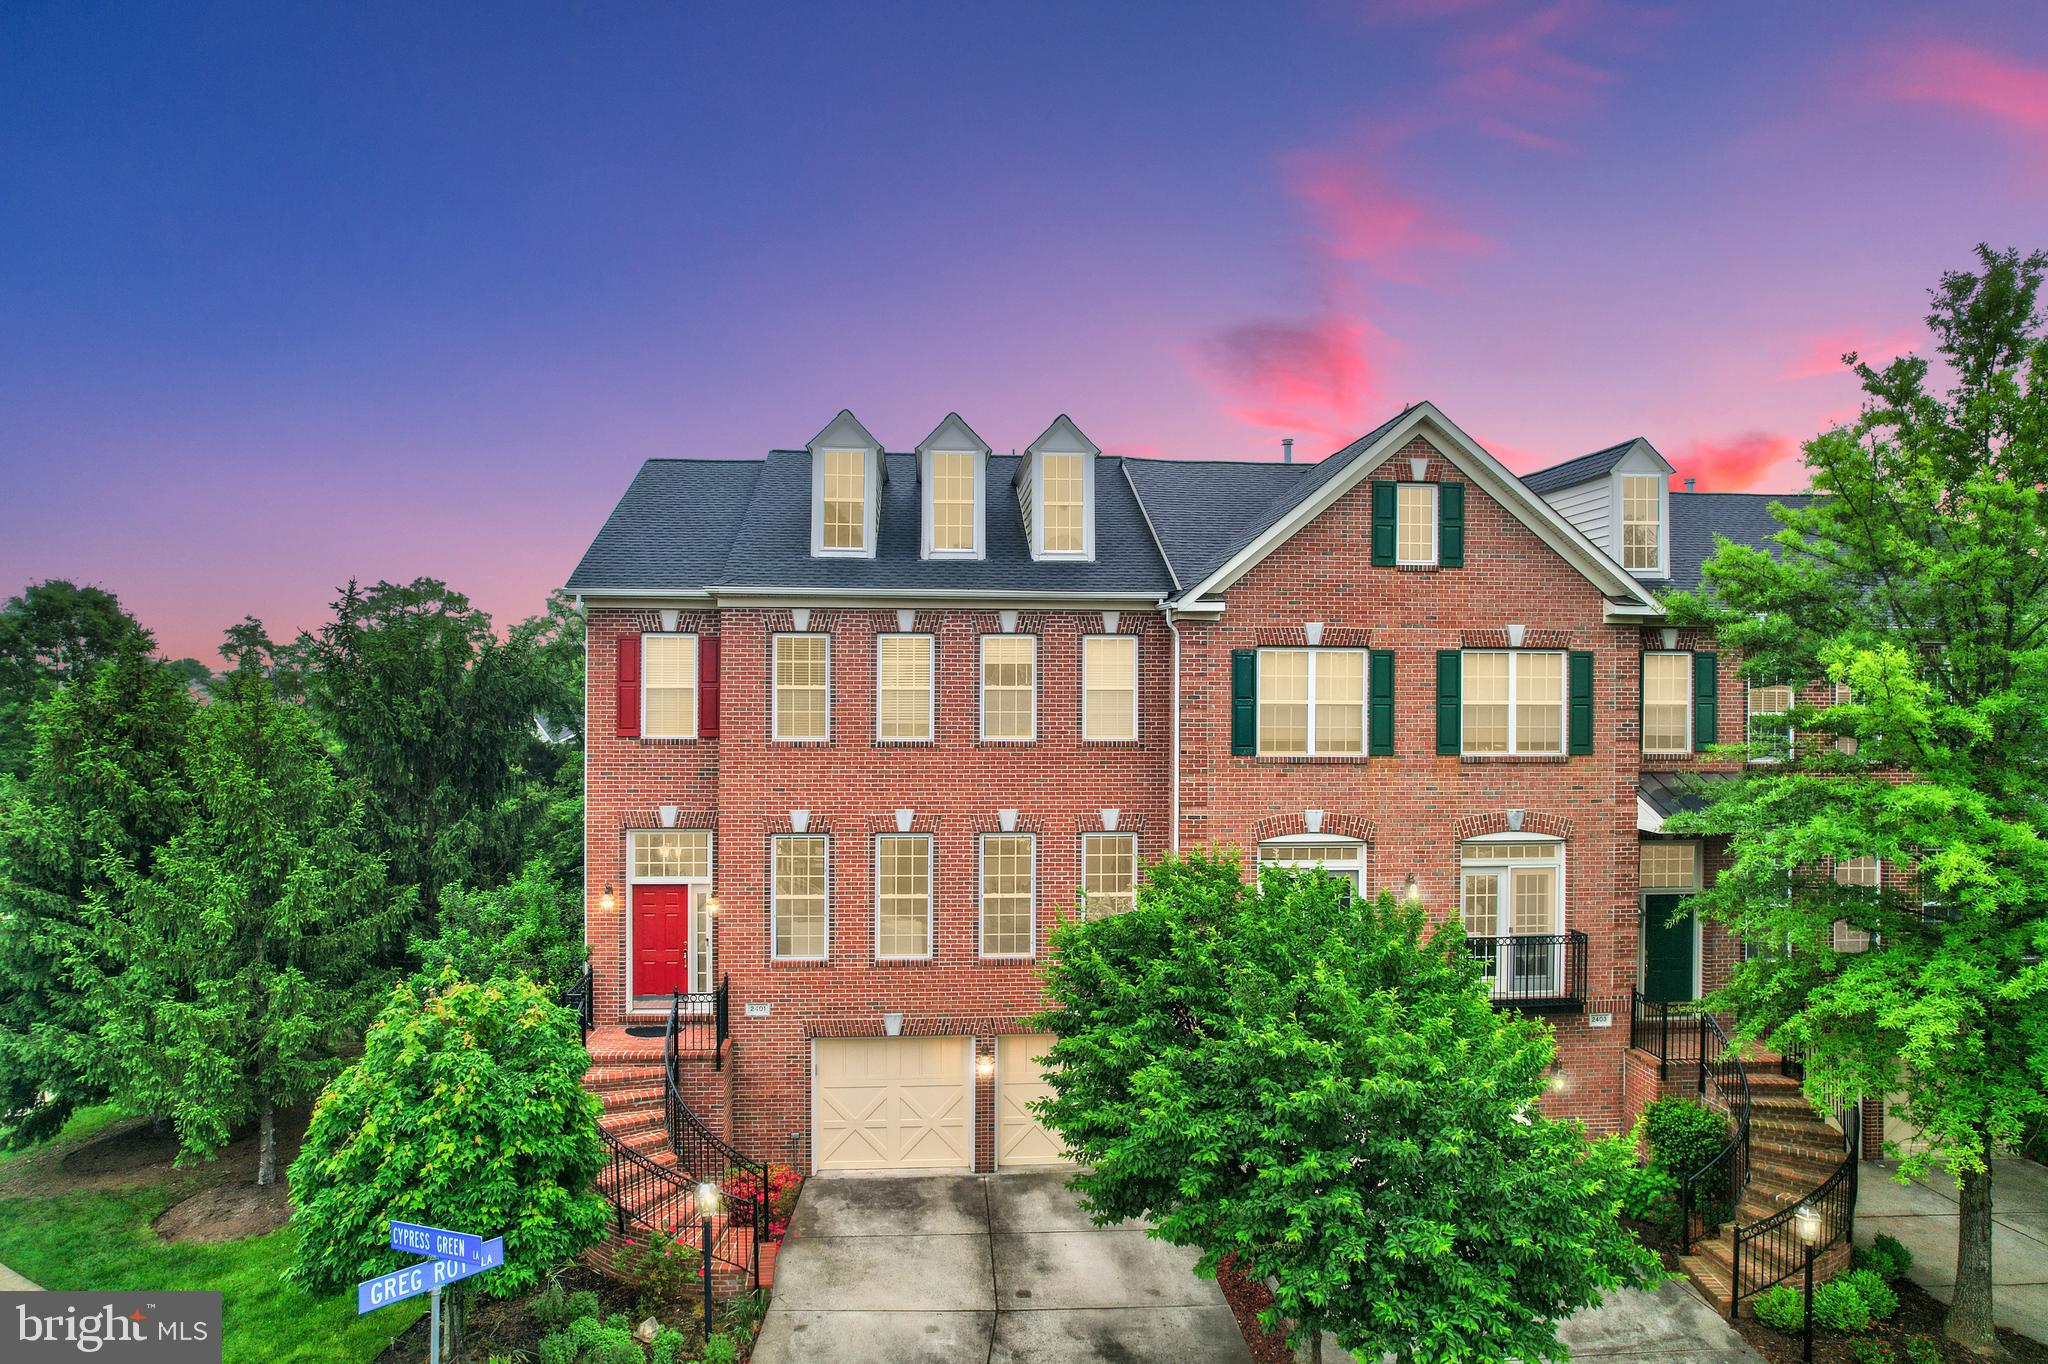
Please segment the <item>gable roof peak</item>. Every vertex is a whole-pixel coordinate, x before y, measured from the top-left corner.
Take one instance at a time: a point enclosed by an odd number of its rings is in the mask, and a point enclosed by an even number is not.
[[[957,412],[950,412],[914,449],[916,454],[921,455],[932,449],[977,451],[985,456],[991,453],[990,447]]]
[[[1030,455],[1042,452],[1063,453],[1084,453],[1094,457],[1101,454],[1100,448],[1082,432],[1069,416],[1063,413],[1058,415],[1040,436],[1026,447],[1025,454]]]
[[[821,448],[845,449],[862,448],[877,454],[881,452],[882,446],[849,409],[842,408],[835,418],[805,445],[805,450],[813,455]]]

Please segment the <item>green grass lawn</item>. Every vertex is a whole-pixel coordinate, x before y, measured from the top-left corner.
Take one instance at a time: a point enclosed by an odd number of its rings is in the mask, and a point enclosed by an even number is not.
[[[373,1359],[420,1314],[425,1298],[357,1317],[353,1295],[314,1295],[280,1278],[290,1259],[294,1230],[289,1224],[267,1235],[216,1244],[166,1244],[150,1229],[152,1219],[191,1190],[190,1180],[181,1177],[167,1183],[106,1191],[88,1190],[41,1197],[16,1196],[0,1178],[0,1261],[50,1290],[209,1290],[224,1294],[224,1360],[229,1364],[302,1361],[306,1364],[359,1364]],[[105,1126],[118,1115],[100,1108],[78,1114],[56,1142],[70,1144]]]

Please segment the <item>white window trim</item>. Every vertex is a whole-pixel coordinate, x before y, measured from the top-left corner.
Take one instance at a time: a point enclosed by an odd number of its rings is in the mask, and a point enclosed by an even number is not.
[[[873,852],[874,920],[872,945],[875,961],[931,961],[935,955],[935,932],[938,883],[935,840],[930,834],[883,834],[875,836]],[[924,954],[894,955],[882,953],[880,949],[880,902],[882,898],[882,849],[885,842],[918,839],[926,843],[927,889],[927,946]]]
[[[880,452],[871,448],[835,446],[820,448],[811,453],[812,479],[811,553],[815,557],[875,558],[877,537]],[[824,473],[827,454],[854,453],[862,455],[864,472],[863,493],[863,545],[858,548],[827,548],[824,543],[825,503],[824,494]]]
[[[977,717],[979,740],[986,743],[1031,743],[1037,741],[1036,720],[1040,683],[1039,635],[1033,634],[998,634],[980,635],[978,664]],[[1032,678],[1029,714],[1031,723],[1029,733],[1022,736],[1000,737],[992,736],[987,732],[988,664],[986,644],[989,639],[1020,639],[1029,639],[1032,643]]]
[[[934,449],[924,452],[922,488],[920,497],[922,525],[920,546],[925,559],[982,560],[986,555],[986,509],[987,455],[979,449]],[[974,466],[972,478],[973,500],[971,513],[972,545],[967,549],[939,549],[934,546],[936,480],[932,472],[931,457],[936,455],[971,456]]]
[[[702,696],[702,666],[703,658],[700,635],[665,632],[642,632],[641,637],[640,680],[640,737],[644,739],[698,739],[701,726]],[[648,721],[647,693],[649,672],[647,643],[649,639],[666,640],[688,640],[693,680],[688,732],[679,734],[657,734],[650,732]]]
[[[683,885],[691,888],[692,924],[685,965],[685,980],[693,986],[699,982],[700,920],[703,925],[701,943],[708,950],[701,975],[706,982],[715,981],[716,939],[711,917],[701,909],[701,896],[708,895],[715,882],[716,831],[707,829],[627,829],[623,880],[626,887],[623,936],[625,1001],[628,1013],[649,1011],[635,1010],[632,975],[635,961],[634,916],[632,909],[632,886],[637,885]],[[635,872],[634,841],[643,834],[702,833],[706,841],[706,867],[713,875],[702,877],[638,876]],[[703,993],[693,989],[687,993]]]
[[[771,710],[770,742],[786,744],[819,744],[831,742],[833,735],[833,689],[832,685],[833,657],[832,638],[829,633],[820,631],[783,631],[770,634],[769,679]],[[824,719],[824,735],[795,737],[785,736],[780,731],[780,686],[776,671],[777,642],[786,638],[819,638],[825,640]]]
[[[1766,717],[1782,715],[1788,717],[1798,704],[1797,687],[1782,683],[1758,683],[1745,679],[1744,687],[1745,713],[1744,742],[1752,747],[1757,743],[1755,721],[1761,716]],[[1784,711],[1756,712],[1753,707],[1753,694],[1760,686],[1765,688],[1786,687],[1789,693],[1788,708]],[[1784,756],[1750,754],[1746,760],[1753,764],[1778,764],[1793,755],[1797,732],[1790,726],[1789,719],[1784,732]]]
[[[833,887],[832,846],[830,834],[813,834],[779,833],[770,836],[769,888],[770,892],[769,946],[771,961],[829,961],[832,925],[832,897]],[[823,936],[824,951],[817,955],[788,955],[778,951],[780,910],[779,879],[775,858],[778,845],[785,839],[818,839],[824,844]]]
[[[1704,889],[1705,845],[1698,842],[1688,842],[1694,850],[1692,886],[1686,887],[1657,887],[1639,886],[1640,911],[1637,974],[1637,989],[1645,987],[1647,965],[1646,936],[1650,922],[1647,901],[1653,896],[1678,896],[1682,898],[1698,894]],[[1692,932],[1692,977],[1690,982],[1692,999],[1698,1000],[1704,996],[1703,971],[1703,934],[1701,918],[1696,908],[1688,907]]]
[[[1297,867],[1302,864],[1271,862],[1261,855],[1264,848],[1283,846],[1346,846],[1355,848],[1357,855],[1356,861],[1358,894],[1362,897],[1368,893],[1371,844],[1364,840],[1349,836],[1302,833],[1278,836],[1256,840],[1253,853],[1257,869],[1262,870],[1267,866]],[[1348,870],[1349,864],[1339,864]]]
[[[1459,840],[1458,851],[1459,868],[1458,910],[1462,924],[1464,879],[1468,869],[1465,863],[1464,847],[1474,844],[1546,844],[1557,848],[1556,861],[1522,861],[1512,860],[1485,862],[1470,870],[1485,872],[1498,870],[1504,874],[1516,868],[1557,867],[1558,887],[1555,926],[1547,936],[1569,933],[1568,892],[1568,847],[1565,840],[1551,835],[1503,832],[1475,836]],[[1511,901],[1504,897],[1500,903],[1508,910],[1508,923],[1512,925]],[[1495,937],[1514,937],[1519,935],[1507,933]]]
[[[1098,458],[1083,451],[1052,450],[1034,452],[1035,466],[1031,475],[1031,495],[1034,501],[1031,535],[1031,547],[1034,559],[1072,561],[1093,560],[1095,547],[1096,469]],[[1047,455],[1078,458],[1081,462],[1082,547],[1078,550],[1051,550],[1045,547],[1046,504],[1043,460]]]
[[[1088,917],[1086,907],[1087,887],[1088,847],[1090,840],[1109,839],[1117,840],[1129,846],[1132,871],[1131,896],[1134,909],[1138,887],[1142,880],[1141,850],[1137,834],[1108,830],[1083,831],[1079,838],[1078,843],[1081,914],[1084,919]]]
[[[1435,566],[1440,560],[1440,490],[1436,483],[1396,483],[1396,504],[1395,545],[1397,566]],[[1428,557],[1419,559],[1400,558],[1401,532],[1402,523],[1400,513],[1402,489],[1421,488],[1429,492],[1429,512],[1427,518],[1430,548]]]
[[[1676,650],[1647,650],[1644,655],[1645,659],[1653,657],[1679,657],[1688,660],[1683,691],[1685,714],[1685,736],[1684,747],[1679,749],[1650,749],[1645,742],[1642,750],[1644,754],[1655,756],[1673,756],[1694,752],[1696,741],[1695,693],[1692,676],[1692,652]],[[1638,699],[1645,715],[1647,710],[1647,696]],[[1647,667],[1640,680],[1646,679]]]
[[[875,653],[875,736],[878,743],[892,745],[930,744],[936,741],[936,693],[937,689],[936,638],[932,633],[891,631],[877,634]],[[921,739],[890,738],[883,735],[882,728],[883,676],[881,656],[883,639],[923,639],[926,643],[928,668],[927,672],[926,701],[927,734]]]
[[[1139,722],[1140,716],[1139,693],[1142,668],[1142,648],[1137,635],[1092,633],[1081,636],[1082,688],[1081,700],[1083,741],[1097,743],[1136,742],[1140,737]],[[1089,702],[1091,691],[1088,663],[1088,642],[1094,639],[1128,639],[1131,643],[1130,736],[1098,737],[1089,732],[1091,717]]]
[[[1505,654],[1509,660],[1507,713],[1507,746],[1505,750],[1469,753],[1476,758],[1515,756],[1557,757],[1567,755],[1570,749],[1570,669],[1568,652],[1561,649],[1461,649],[1460,674],[1460,754],[1466,756],[1464,712],[1469,691],[1465,685],[1463,659],[1475,655]],[[1560,717],[1558,746],[1554,749],[1524,750],[1519,743],[1520,675],[1519,661],[1523,656],[1548,655],[1560,658],[1558,706]]]
[[[1261,661],[1266,654],[1303,653],[1309,656],[1307,704],[1307,747],[1300,751],[1269,751],[1257,745],[1258,756],[1297,757],[1327,756],[1348,758],[1366,756],[1370,746],[1371,666],[1370,651],[1365,649],[1312,646],[1277,646],[1258,650]],[[1319,655],[1341,653],[1356,654],[1361,656],[1360,747],[1352,751],[1325,753],[1319,746],[1318,701]],[[1259,680],[1263,683],[1262,671]]]
[[[1638,468],[1633,470],[1617,469],[1612,477],[1610,515],[1612,555],[1615,563],[1631,576],[1641,578],[1667,578],[1670,558],[1670,475]],[[1626,562],[1626,480],[1630,477],[1654,477],[1658,479],[1658,556],[1654,567],[1628,569]]]
[[[986,960],[1027,960],[1035,958],[1037,938],[1037,899],[1038,841],[1035,832],[985,833],[977,841],[977,949],[979,957]],[[1029,867],[1029,933],[1031,950],[1021,953],[993,953],[986,949],[986,911],[987,889],[986,844],[994,838],[1017,838],[1026,840],[1030,848]]]

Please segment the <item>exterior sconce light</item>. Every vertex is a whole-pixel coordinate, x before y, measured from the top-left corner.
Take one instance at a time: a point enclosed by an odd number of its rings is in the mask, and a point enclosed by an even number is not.
[[[601,909],[607,912],[612,911],[616,906],[616,901],[612,884],[606,883],[600,902]]]
[[[1406,876],[1403,891],[1403,898],[1410,903],[1419,901],[1421,897],[1421,891],[1416,875],[1411,873]]]
[[[978,1055],[975,1062],[976,1075],[983,1079],[987,1079],[993,1076],[995,1069],[995,1058],[989,1054]]]
[[[720,899],[715,891],[707,891],[702,907],[707,915],[717,915],[722,908]]]

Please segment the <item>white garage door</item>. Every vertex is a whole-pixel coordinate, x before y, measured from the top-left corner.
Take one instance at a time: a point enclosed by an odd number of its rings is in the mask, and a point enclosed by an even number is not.
[[[814,1042],[815,1167],[820,1170],[971,1168],[973,1106],[970,1075],[970,1038],[819,1039]]]
[[[1029,1106],[1035,1100],[1053,1096],[1052,1088],[1041,1079],[1040,1058],[1054,1039],[1048,1034],[998,1037],[998,1166],[1062,1164],[1064,1159],[1059,1138],[1044,1126]]]

